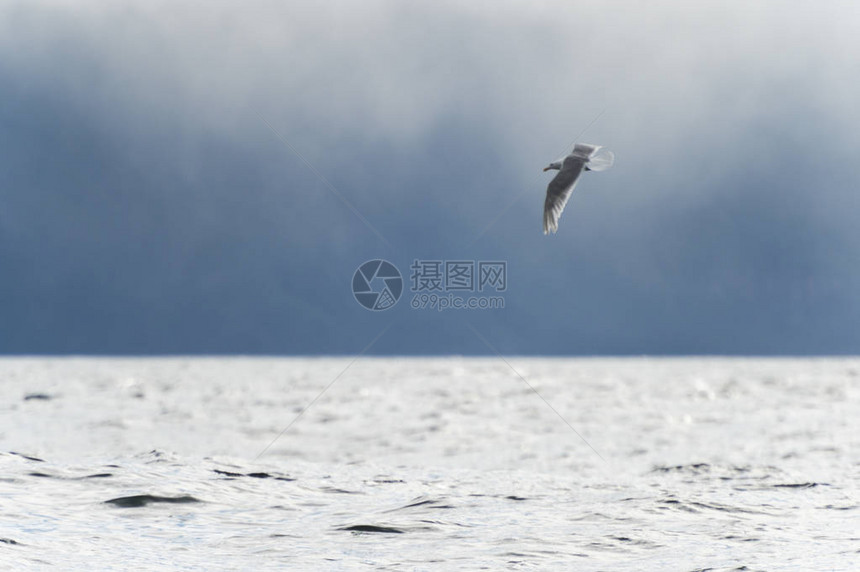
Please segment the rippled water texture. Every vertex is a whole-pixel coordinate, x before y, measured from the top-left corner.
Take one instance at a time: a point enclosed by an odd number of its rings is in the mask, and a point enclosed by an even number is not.
[[[860,360],[642,359],[511,359],[513,369],[500,359],[361,359],[347,369],[351,359],[222,358],[122,359],[0,358],[0,464],[0,567],[22,569],[53,565],[61,569],[176,569],[414,570],[459,569],[612,570],[860,570],[860,400]],[[291,426],[298,414],[336,377],[336,382]],[[290,425],[262,456],[257,456]]]

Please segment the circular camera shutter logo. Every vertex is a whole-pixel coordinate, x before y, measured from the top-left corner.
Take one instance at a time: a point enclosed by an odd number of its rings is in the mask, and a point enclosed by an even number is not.
[[[355,298],[363,307],[375,311],[385,310],[395,305],[402,293],[403,287],[403,279],[398,269],[388,261],[382,260],[372,260],[364,263],[357,269],[353,277],[352,288]]]

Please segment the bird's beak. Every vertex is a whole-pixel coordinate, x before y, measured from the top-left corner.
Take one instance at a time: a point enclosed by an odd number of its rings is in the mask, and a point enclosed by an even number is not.
[[[550,169],[548,166],[544,168],[543,171],[545,172],[549,170]]]

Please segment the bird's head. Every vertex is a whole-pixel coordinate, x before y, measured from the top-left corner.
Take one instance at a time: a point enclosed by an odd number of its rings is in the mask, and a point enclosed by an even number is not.
[[[561,161],[557,161],[552,163],[551,163],[542,170],[545,172],[551,170],[560,170],[562,166],[562,162]]]

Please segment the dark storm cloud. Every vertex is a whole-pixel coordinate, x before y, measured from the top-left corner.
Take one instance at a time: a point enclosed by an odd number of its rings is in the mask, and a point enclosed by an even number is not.
[[[467,353],[488,351],[463,322],[473,322],[505,353],[856,353],[860,287],[857,183],[858,59],[849,46],[860,25],[850,12],[787,10],[780,4],[713,3],[692,8],[669,2],[643,9],[624,3],[493,5],[494,10],[430,4],[408,7],[395,3],[289,4],[258,2],[241,9],[220,5],[202,12],[189,4],[8,3],[0,12],[0,154],[0,315],[2,352],[171,353],[194,352],[341,353],[358,351],[399,312],[400,319],[373,351],[396,353]],[[358,264],[375,257],[389,258],[406,274],[413,258],[507,259],[511,283],[504,311],[424,313],[401,307],[374,315],[355,304],[348,286]],[[553,238],[539,233],[545,176],[539,171],[604,107],[608,111],[583,139],[611,147],[619,157],[614,170],[584,177]],[[386,246],[268,129],[262,115],[394,246]],[[524,192],[524,196],[489,229],[487,225]]]

